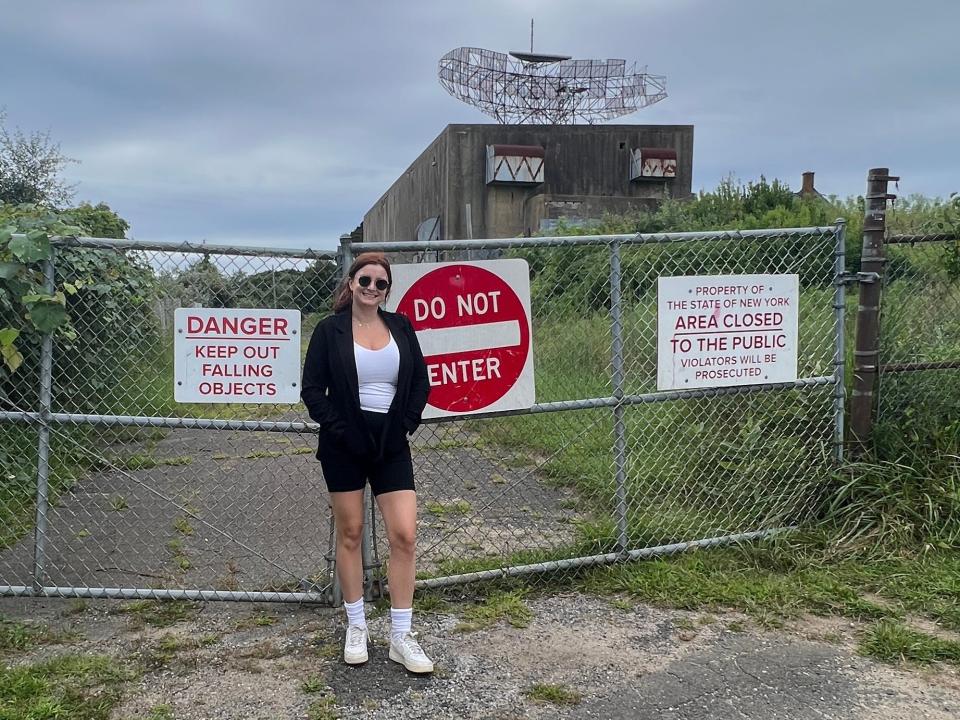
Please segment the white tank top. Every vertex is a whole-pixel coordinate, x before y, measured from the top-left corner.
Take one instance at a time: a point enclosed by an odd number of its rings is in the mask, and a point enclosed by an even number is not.
[[[391,333],[389,343],[381,350],[370,350],[354,342],[354,349],[358,380],[360,405],[362,410],[387,414],[396,392],[399,367],[399,349]]]

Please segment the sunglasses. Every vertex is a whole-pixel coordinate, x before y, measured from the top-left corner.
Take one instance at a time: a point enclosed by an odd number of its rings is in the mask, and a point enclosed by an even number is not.
[[[382,278],[378,278],[374,284],[376,289],[381,292],[385,291],[390,287],[390,283],[386,280]],[[357,278],[358,283],[361,287],[365,288],[369,287],[373,281],[373,277],[362,275]]]

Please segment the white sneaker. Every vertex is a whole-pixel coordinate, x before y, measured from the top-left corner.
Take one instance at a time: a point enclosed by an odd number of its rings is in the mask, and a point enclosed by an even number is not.
[[[343,654],[343,658],[345,663],[353,665],[364,663],[368,661],[367,643],[367,628],[351,625],[347,627]]]
[[[425,654],[416,639],[416,634],[408,631],[402,637],[392,636],[390,645],[389,658],[393,661],[403,664],[408,671],[416,673],[431,673],[434,668],[433,663]]]

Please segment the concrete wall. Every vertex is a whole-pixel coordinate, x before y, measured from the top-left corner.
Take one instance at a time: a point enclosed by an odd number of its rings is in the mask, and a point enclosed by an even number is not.
[[[622,212],[655,205],[662,197],[685,198],[691,195],[693,155],[693,126],[601,125],[546,125],[449,125],[364,216],[364,239],[370,241],[413,240],[419,223],[430,215],[441,214],[441,238],[450,239],[518,236],[537,232],[543,219],[600,217],[604,212]],[[545,149],[545,176],[543,184],[528,187],[485,184],[486,146],[494,144],[539,145]],[[629,182],[630,149],[637,147],[671,148],[677,151],[678,163],[676,178]]]
[[[416,240],[416,229],[423,220],[437,215],[441,215],[441,233],[445,233],[443,217],[447,194],[446,180],[447,176],[447,161],[446,152],[447,136],[445,131],[432,142],[363,217],[363,240]]]

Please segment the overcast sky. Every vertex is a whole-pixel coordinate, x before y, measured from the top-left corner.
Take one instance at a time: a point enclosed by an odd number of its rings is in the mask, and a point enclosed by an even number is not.
[[[535,50],[587,58],[621,58],[646,64],[651,73],[667,75],[668,98],[619,122],[695,124],[694,189],[709,188],[731,173],[744,180],[777,177],[797,188],[801,172],[814,169],[819,191],[843,196],[862,193],[868,168],[885,165],[903,178],[899,192],[944,196],[960,187],[960,0],[594,0],[376,1],[241,0],[0,0],[0,42],[3,48],[0,95],[9,126],[47,131],[77,163],[67,170],[79,200],[106,201],[132,224],[132,237],[327,249],[360,222],[364,213],[447,123],[493,121],[445,93],[435,77],[439,57],[459,45],[506,51],[529,48],[529,19],[535,18]]]

